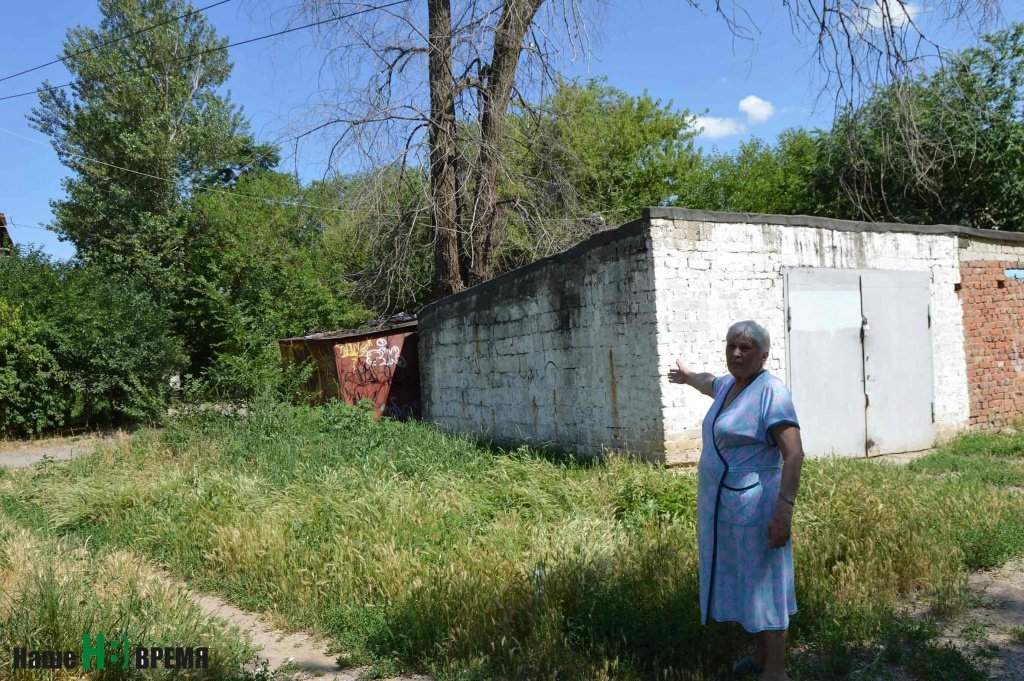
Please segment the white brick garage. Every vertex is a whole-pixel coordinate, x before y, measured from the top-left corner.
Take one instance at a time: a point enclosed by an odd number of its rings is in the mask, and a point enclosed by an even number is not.
[[[725,332],[731,320],[756,319],[768,329],[773,340],[767,368],[792,386],[787,347],[788,336],[785,282],[788,271],[812,269],[925,273],[930,282],[931,346],[935,436],[949,436],[967,423],[969,409],[963,338],[963,318],[955,284],[959,282],[958,237],[947,228],[850,222],[798,216],[763,216],[651,208],[648,212],[656,277],[659,320],[658,351],[662,365],[667,367],[676,355],[688,357],[694,370],[725,373],[723,354]],[[700,424],[710,399],[662,380],[663,410],[666,434],[665,458],[670,462],[692,460],[700,447]],[[866,455],[864,439],[858,449],[835,447],[835,454]],[[808,397],[793,391],[798,410]],[[827,349],[812,361],[820,362],[829,355]],[[804,430],[815,428],[805,417]],[[862,393],[849,397],[865,401]],[[908,348],[892,347],[893,354]]]
[[[883,278],[923,282],[924,294],[914,309],[931,320],[923,338],[930,339],[931,433],[941,439],[968,425],[970,410],[965,359],[963,312],[955,286],[960,282],[960,248],[989,235],[958,227],[862,223],[797,216],[746,215],[650,207],[641,219],[598,235],[572,249],[430,305],[420,315],[424,415],[447,429],[470,432],[503,443],[532,442],[594,455],[606,449],[626,449],[650,459],[672,463],[696,460],[700,445],[700,423],[711,401],[693,390],[668,383],[667,373],[675,357],[683,356],[694,370],[724,374],[724,336],[730,322],[750,318],[765,324],[774,339],[767,368],[788,382],[802,356],[787,360],[786,276],[798,270],[860,273],[864,281]],[[838,454],[881,453],[865,444],[863,448]],[[908,350],[889,340],[889,354]],[[799,409],[802,396],[793,391]]]
[[[450,430],[473,433],[490,440],[510,444],[522,442],[542,443],[588,455],[600,454],[604,448],[626,449],[659,458],[664,448],[653,267],[647,221],[638,220],[616,229],[602,232],[571,249],[429,305],[419,312],[422,403],[425,417]]]

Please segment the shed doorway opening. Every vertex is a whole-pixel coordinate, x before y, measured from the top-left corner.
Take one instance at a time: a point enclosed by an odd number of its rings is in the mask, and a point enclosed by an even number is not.
[[[934,401],[930,315],[930,273],[809,268],[784,271],[787,324],[787,354],[788,382],[801,423],[803,445],[807,456],[868,456],[920,450],[932,446],[934,439]]]

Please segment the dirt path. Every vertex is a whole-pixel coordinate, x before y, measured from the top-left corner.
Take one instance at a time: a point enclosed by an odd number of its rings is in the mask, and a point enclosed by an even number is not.
[[[305,633],[285,634],[273,629],[253,615],[224,601],[216,596],[195,592],[182,583],[177,583],[207,615],[218,618],[238,627],[243,637],[248,637],[253,647],[259,650],[257,660],[247,666],[249,671],[256,671],[261,661],[266,663],[269,670],[274,671],[287,664],[297,671],[295,679],[307,675],[327,680],[353,680],[358,678],[358,672],[340,669],[335,657],[322,652],[327,649],[327,643]]]
[[[221,619],[238,628],[242,637],[249,639],[253,647],[259,651],[256,660],[247,665],[247,671],[259,672],[264,663],[275,679],[299,680],[315,678],[324,681],[355,681],[366,668],[341,669],[337,663],[337,656],[327,654],[328,642],[304,632],[287,634],[271,627],[254,614],[244,611],[215,596],[194,591],[187,584],[174,579],[162,568],[153,566],[164,579],[182,589],[207,615]],[[94,435],[58,438],[22,442],[16,441],[0,441],[0,468],[25,468],[47,460],[60,462],[88,452],[102,444],[123,442],[130,438],[130,434],[120,433],[104,436]],[[428,681],[431,677],[416,675],[400,678],[404,681]]]
[[[124,442],[132,436],[122,431],[109,435],[87,435],[24,441],[0,441],[0,466],[7,468],[25,468],[45,460],[56,461],[66,461],[78,455],[87,453],[100,444]]]
[[[315,678],[324,681],[355,681],[366,668],[340,669],[337,663],[337,656],[327,654],[328,642],[307,633],[286,634],[272,628],[253,614],[236,607],[213,595],[199,593],[188,588],[187,584],[176,582],[207,615],[219,618],[239,628],[243,637],[249,637],[254,648],[259,650],[257,660],[247,666],[248,671],[255,672],[265,663],[272,672],[286,665],[286,671],[282,670],[273,678],[295,680]],[[429,681],[431,677],[418,675],[395,678],[405,681]]]
[[[1015,559],[993,571],[972,574],[969,578],[969,586],[979,599],[980,603],[969,611],[968,619],[977,621],[984,627],[987,643],[994,653],[994,658],[989,669],[990,678],[1005,681],[1024,679],[1024,559]]]
[[[969,586],[979,602],[967,614],[948,628],[944,638],[956,645],[970,637],[963,632],[972,624],[984,628],[983,643],[991,654],[990,678],[999,681],[1024,680],[1024,558],[1018,558],[994,571],[975,573],[969,577]],[[256,660],[246,667],[250,672],[257,672],[265,665],[275,679],[294,681],[316,678],[325,681],[356,681],[367,668],[339,668],[336,655],[327,654],[328,642],[311,634],[302,632],[287,634],[273,628],[254,614],[236,607],[216,596],[196,592],[161,570],[167,580],[177,585],[209,616],[219,618],[238,628],[242,637],[249,639],[258,652]],[[0,468],[24,468],[46,460],[65,461],[91,450],[99,444],[122,441],[132,436],[123,432],[108,436],[93,435],[24,442],[0,441]],[[927,453],[926,451],[897,456],[876,457],[873,461],[904,464]],[[416,675],[396,678],[405,681],[428,681],[432,677]]]
[[[999,681],[1018,681],[1024,678],[1024,558],[1017,558],[992,571],[972,573],[968,579],[968,587],[978,602],[965,615],[947,627],[943,638],[959,648],[978,648],[978,643],[968,629],[973,626],[980,626],[983,632],[980,644],[992,656],[988,671],[991,679]],[[903,465],[929,454],[934,450],[882,456],[871,459],[875,462]],[[1010,487],[1013,493],[1024,493],[1024,488]]]

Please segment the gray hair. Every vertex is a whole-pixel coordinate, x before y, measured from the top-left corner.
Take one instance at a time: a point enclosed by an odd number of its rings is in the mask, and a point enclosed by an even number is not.
[[[734,323],[729,329],[727,333],[726,340],[728,342],[742,336],[747,338],[757,345],[762,353],[770,351],[770,337],[769,333],[763,326],[752,320],[745,320]]]

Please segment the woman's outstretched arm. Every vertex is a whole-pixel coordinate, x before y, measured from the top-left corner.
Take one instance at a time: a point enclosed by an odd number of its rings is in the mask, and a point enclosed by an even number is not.
[[[710,397],[714,398],[713,383],[716,376],[709,373],[696,373],[689,370],[681,359],[676,359],[676,369],[669,370],[669,378],[670,382],[689,385],[693,387],[702,393]]]

